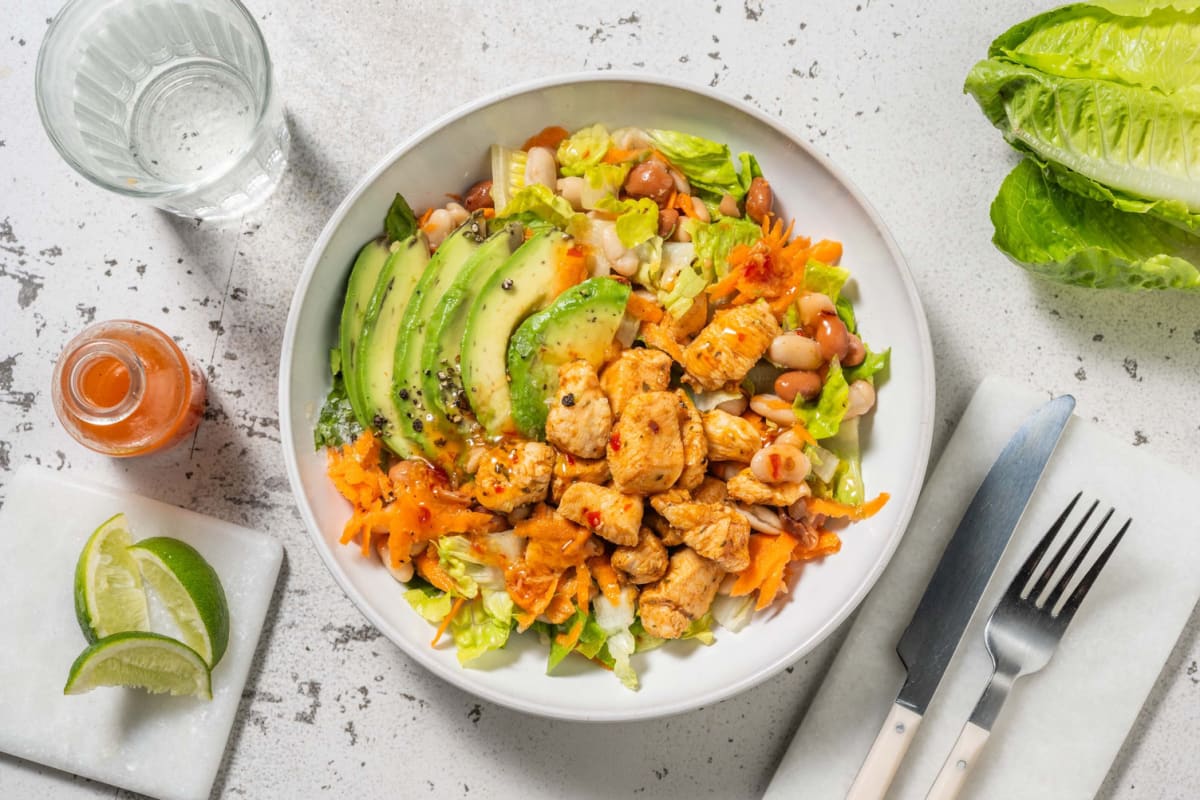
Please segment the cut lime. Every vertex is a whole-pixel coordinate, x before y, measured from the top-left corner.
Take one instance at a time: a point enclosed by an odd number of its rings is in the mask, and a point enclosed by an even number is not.
[[[84,635],[89,642],[123,631],[146,631],[149,627],[147,603],[137,565],[127,550],[131,540],[124,514],[117,514],[99,526],[86,543],[77,563],[74,586],[76,615]]]
[[[152,633],[130,631],[111,635],[101,639],[84,650],[71,667],[64,694],[82,694],[100,686],[116,686],[145,689],[151,692],[211,699],[211,675],[209,667],[198,653],[175,639]]]
[[[180,629],[184,643],[201,655],[211,668],[215,666],[226,650],[230,628],[227,600],[218,576],[208,562],[191,546],[174,538],[156,537],[143,540],[129,547],[128,552],[136,562],[143,577],[162,601]]]

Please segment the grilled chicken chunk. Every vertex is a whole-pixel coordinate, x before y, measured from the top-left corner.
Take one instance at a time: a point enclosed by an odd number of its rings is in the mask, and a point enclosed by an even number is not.
[[[740,381],[765,353],[774,337],[781,333],[781,329],[766,301],[760,300],[754,303],[718,311],[712,320],[683,351],[683,365],[691,381],[704,389],[716,390],[728,383]]]
[[[727,496],[727,492],[725,482],[711,475],[705,475],[700,485],[691,491],[696,502],[705,503],[719,503],[724,502]]]
[[[566,489],[575,482],[582,482],[601,485],[609,481],[612,476],[606,458],[586,459],[576,457],[566,453],[559,453],[556,458],[550,492],[551,502],[559,503]]]
[[[585,483],[574,483],[566,489],[558,506],[558,512],[564,517],[588,528],[603,538],[617,545],[634,546],[638,543],[644,504],[640,497],[624,494],[616,489]]]
[[[661,579],[666,572],[669,560],[667,550],[658,537],[648,528],[642,527],[636,546],[617,547],[612,554],[611,561],[613,568],[624,574],[632,584],[647,584]]]
[[[701,483],[707,470],[707,455],[708,445],[701,416],[692,401],[682,389],[675,392],[679,402],[679,420],[683,449],[684,463],[683,470],[675,485],[685,489],[693,489]]]
[[[581,359],[561,365],[558,371],[559,388],[554,402],[549,411],[546,423],[546,440],[560,450],[584,458],[602,458],[611,431],[613,416],[609,400],[602,390],[597,373],[587,361]]]
[[[607,455],[614,482],[620,490],[629,493],[649,494],[663,491],[673,485],[680,476],[684,467],[684,451],[678,417],[678,399],[671,392],[655,391],[636,395],[629,400],[613,429],[607,449]]]
[[[701,555],[715,562],[728,572],[739,572],[749,565],[749,542],[750,526],[744,517],[729,505],[690,502],[666,506],[661,513],[673,528],[680,530],[684,543]]]
[[[666,575],[658,582],[646,588],[639,597],[639,613],[646,632],[652,636],[665,639],[680,638],[692,621],[704,615],[710,607],[725,572],[716,563],[701,556],[690,548],[685,547],[672,554]]]
[[[767,484],[760,481],[754,476],[751,470],[747,468],[742,470],[729,480],[726,485],[728,495],[731,499],[752,505],[789,506],[801,497],[809,495],[810,491],[806,482]]]
[[[671,359],[666,353],[646,348],[624,350],[617,359],[604,368],[599,377],[600,384],[610,403],[613,414],[619,416],[631,398],[643,393],[664,391],[669,387]]]
[[[475,480],[475,498],[484,508],[507,513],[520,506],[544,500],[550,485],[556,455],[553,447],[537,442],[519,442],[502,444],[488,449],[481,458]]]
[[[761,437],[754,425],[747,420],[718,409],[703,413],[702,418],[707,447],[707,458],[712,461],[734,461],[742,463],[749,463],[754,454],[762,447]]]

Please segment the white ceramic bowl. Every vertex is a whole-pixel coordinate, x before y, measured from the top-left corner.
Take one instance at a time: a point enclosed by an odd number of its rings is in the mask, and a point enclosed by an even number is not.
[[[410,656],[451,683],[494,702],[534,714],[578,720],[627,720],[665,716],[709,704],[755,685],[812,650],[855,609],[886,565],[910,518],[925,473],[931,440],[934,403],[933,361],[926,322],[910,275],[890,235],[866,201],[836,168],[766,115],[704,89],[641,76],[600,73],[549,79],[511,89],[473,103],[429,125],[378,163],[341,204],[314,246],[297,287],[285,331],[280,368],[280,413],[285,459],[292,488],[315,545],[337,581],[370,621]],[[487,149],[493,142],[516,146],[546,125],[561,125],[571,130],[597,122],[681,130],[729,143],[734,152],[755,152],[776,194],[777,208],[797,220],[797,232],[844,242],[844,259],[857,281],[854,297],[861,330],[869,344],[893,348],[890,376],[879,392],[878,408],[866,426],[864,473],[869,492],[888,491],[893,499],[879,515],[847,530],[840,554],[804,567],[787,601],[762,614],[739,634],[718,630],[716,645],[674,644],[634,657],[643,688],[629,692],[610,674],[574,657],[563,662],[552,677],[545,674],[546,651],[533,636],[517,636],[482,669],[459,667],[452,646],[430,648],[431,628],[401,597],[403,589],[377,561],[363,559],[358,548],[336,543],[350,510],[325,476],[325,455],[313,450],[312,426],[329,385],[328,352],[334,343],[348,270],[360,245],[378,234],[393,194],[400,190],[416,209],[444,202],[444,193],[460,191],[488,174]]]

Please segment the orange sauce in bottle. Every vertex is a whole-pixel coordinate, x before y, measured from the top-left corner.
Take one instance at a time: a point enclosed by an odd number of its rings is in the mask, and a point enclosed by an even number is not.
[[[168,335],[150,325],[130,320],[115,320],[91,325],[71,341],[60,356],[55,369],[52,391],[56,413],[67,432],[84,446],[103,454],[121,457],[142,455],[172,447],[194,431],[204,412],[206,388],[204,376]]]

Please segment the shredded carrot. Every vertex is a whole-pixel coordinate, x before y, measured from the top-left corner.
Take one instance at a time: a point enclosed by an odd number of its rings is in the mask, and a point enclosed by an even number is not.
[[[634,293],[631,293],[625,310],[632,316],[640,320],[652,323],[657,323],[661,321],[664,313],[662,307]]]
[[[417,220],[418,228],[424,229],[435,209],[432,207],[428,207]]]
[[[550,289],[550,297],[556,297],[567,289],[580,283],[588,277],[587,259],[584,250],[578,246],[562,247],[555,262],[554,282]]]
[[[695,208],[693,204],[691,195],[678,192],[675,196],[675,202],[674,207],[687,217],[698,218]]]
[[[793,554],[794,559],[802,561],[814,560],[835,554],[840,551],[842,542],[838,534],[832,531],[820,530],[818,536],[818,541],[812,548],[804,549],[798,544]]]
[[[585,626],[586,616],[580,616],[568,631],[555,637],[556,643],[569,650],[574,648],[578,642]]]
[[[812,259],[827,264],[837,264],[842,255],[843,247],[840,242],[828,240],[822,240],[813,246],[809,255]]]
[[[483,217],[488,220],[494,219],[496,216],[496,209],[492,207],[482,209]]]
[[[817,446],[818,442],[804,426],[803,424],[798,421],[790,429],[802,442],[813,446]]]
[[[890,498],[889,493],[881,493],[875,498],[865,503],[857,505],[845,504],[823,498],[811,497],[806,500],[806,504],[810,513],[821,514],[830,517],[846,518],[855,521],[861,521],[874,515],[885,506]]]
[[[538,614],[535,612],[516,612],[514,616],[518,623],[518,632],[524,632],[536,621]]]
[[[621,589],[616,571],[612,566],[607,556],[602,555],[588,559],[587,565],[591,573],[595,578],[604,597],[614,605],[619,605],[621,598]]]
[[[752,534],[749,541],[750,565],[739,574],[729,594],[735,597],[748,595],[757,589],[759,594],[756,603],[756,610],[760,610],[770,605],[779,591],[784,585],[785,569],[792,558],[792,554],[798,542],[797,538],[785,533],[776,535]]]
[[[431,647],[436,647],[441,637],[448,629],[454,618],[459,612],[468,599],[461,596],[455,600],[449,613],[444,617],[439,626],[431,643]]]
[[[620,164],[629,161],[638,160],[645,151],[644,149],[625,149],[610,147],[602,158],[602,162],[608,164]]]
[[[456,585],[451,577],[441,565],[435,544],[429,544],[414,560],[415,567],[420,576],[437,588],[447,593],[452,592],[456,589]]]
[[[591,576],[585,561],[585,563],[576,566],[576,575],[578,586],[576,599],[578,607],[586,612],[589,607],[592,582]]]
[[[543,129],[538,133],[526,140],[522,147],[522,150],[528,150],[534,147],[545,147],[551,149],[556,149],[562,141],[569,137],[570,134],[568,130],[560,126],[550,126]]]

